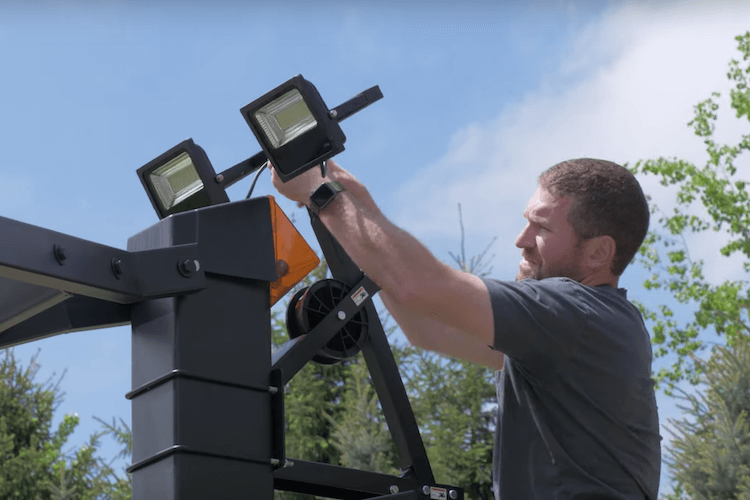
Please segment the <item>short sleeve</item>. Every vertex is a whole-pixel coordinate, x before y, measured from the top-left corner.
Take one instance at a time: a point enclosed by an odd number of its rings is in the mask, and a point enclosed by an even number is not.
[[[493,348],[503,353],[519,364],[534,371],[544,370],[557,365],[561,358],[570,358],[585,325],[587,314],[578,289],[581,285],[574,281],[566,278],[549,278],[542,280],[529,279],[516,282],[483,279],[489,291],[494,320],[495,332]]]

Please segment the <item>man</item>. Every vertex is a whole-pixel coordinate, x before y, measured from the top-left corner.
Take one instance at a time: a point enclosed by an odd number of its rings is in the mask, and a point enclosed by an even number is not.
[[[419,242],[384,217],[363,185],[333,161],[328,161],[330,175],[324,179],[316,168],[283,184],[272,170],[273,185],[286,197],[312,208],[358,266],[380,286],[383,301],[412,344],[497,369],[496,378],[499,404],[493,469],[495,498],[499,500],[556,499],[656,499],[660,468],[660,442],[658,418],[651,372],[651,343],[640,313],[627,299],[625,290],[617,288],[619,278],[647,234],[649,215],[647,203],[637,180],[623,167],[601,160],[581,159],[560,163],[544,173],[523,215],[528,222],[515,241],[523,256],[515,283],[480,278],[442,264]],[[332,181],[339,183],[319,189],[320,184]]]

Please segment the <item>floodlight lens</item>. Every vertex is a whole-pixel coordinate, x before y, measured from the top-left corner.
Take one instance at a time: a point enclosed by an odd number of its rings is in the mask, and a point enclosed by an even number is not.
[[[178,156],[150,173],[149,178],[163,209],[168,210],[203,189],[204,185],[188,153],[184,152]]]
[[[278,148],[318,125],[298,89],[293,89],[280,97],[259,109],[254,115],[260,125],[273,148]]]

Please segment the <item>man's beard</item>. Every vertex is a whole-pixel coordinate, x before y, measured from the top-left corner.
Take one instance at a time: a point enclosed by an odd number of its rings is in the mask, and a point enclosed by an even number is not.
[[[528,264],[524,270],[522,267],[524,263],[522,262],[519,266],[519,270],[515,280],[520,281],[527,279],[541,280],[545,277],[542,272],[541,266],[534,264]]]
[[[583,277],[580,264],[581,256],[580,248],[575,248],[571,256],[560,264],[544,270],[540,264],[533,264],[527,260],[528,265],[522,268],[522,264],[519,264],[519,271],[515,279],[517,281],[521,281],[527,279],[541,280],[553,277],[569,278],[575,281],[580,282]]]

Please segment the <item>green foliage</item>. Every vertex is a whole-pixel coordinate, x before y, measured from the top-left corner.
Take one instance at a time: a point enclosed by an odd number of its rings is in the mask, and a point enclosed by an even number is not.
[[[494,499],[491,489],[491,472],[497,402],[492,372],[486,368],[453,358],[446,359],[428,351],[415,348],[415,354],[409,361],[410,376],[407,381],[413,407],[437,483],[460,486],[465,489],[466,499]]]
[[[702,367],[700,381],[704,387],[703,394],[693,395],[677,389],[681,395],[676,397],[687,404],[679,406],[688,417],[670,422],[676,431],[671,433],[673,437],[666,461],[679,487],[667,498],[675,500],[686,498],[711,500],[738,499],[750,500],[750,411],[750,337],[744,336],[732,347],[716,346],[709,361],[696,360]]]
[[[66,415],[55,431],[51,426],[55,410],[64,396],[59,387],[62,377],[55,383],[49,381],[42,383],[35,381],[39,368],[36,354],[25,368],[16,359],[12,350],[6,350],[0,365],[0,498],[7,499],[40,500],[87,500],[102,499],[125,500],[130,498],[130,480],[118,477],[109,465],[96,455],[100,438],[105,432],[94,434],[86,445],[68,454],[62,449],[80,421],[78,415]]]
[[[658,229],[650,231],[636,258],[652,275],[643,283],[646,289],[668,291],[679,303],[694,307],[692,320],[682,323],[676,321],[673,309],[663,304],[654,310],[638,304],[645,317],[653,322],[654,357],[675,355],[676,359],[671,366],[662,368],[656,376],[658,382],[666,382],[669,389],[683,379],[697,384],[702,370],[694,355],[705,346],[699,335],[703,332],[713,330],[720,336],[724,336],[730,345],[750,332],[748,309],[750,305],[750,288],[747,275],[750,270],[750,196],[747,179],[738,178],[738,163],[748,160],[746,153],[750,150],[750,134],[744,134],[736,145],[722,144],[715,140],[714,133],[718,114],[720,93],[715,93],[694,107],[694,119],[688,123],[704,143],[708,158],[704,166],[699,167],[688,161],[675,158],[662,158],[638,161],[631,169],[634,174],[658,176],[662,185],[677,187],[676,206],[669,215],[652,203],[652,214],[658,216]],[[715,286],[704,276],[704,261],[692,260],[686,238],[689,234],[726,241],[720,252],[723,257],[741,256],[745,273]],[[743,61],[731,60],[727,75],[734,88],[730,89],[731,106],[739,120],[750,119],[750,31],[736,38]]]
[[[361,357],[357,357],[357,362],[349,364],[350,374],[341,403],[342,411],[337,419],[325,414],[333,429],[331,442],[340,455],[340,462],[342,466],[368,471],[395,474],[399,473],[393,464],[393,445],[382,413],[378,406],[377,395],[371,382],[367,368]]]

